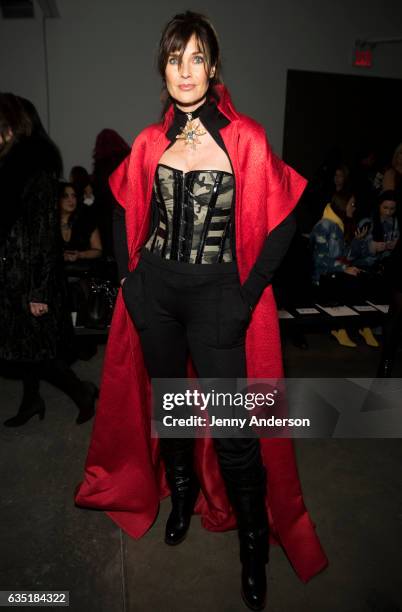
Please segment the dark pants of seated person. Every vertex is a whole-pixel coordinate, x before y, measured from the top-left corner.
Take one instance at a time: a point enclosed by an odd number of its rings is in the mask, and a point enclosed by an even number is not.
[[[327,304],[346,304],[351,306],[363,304],[367,300],[375,301],[377,303],[387,303],[389,294],[386,283],[381,275],[366,273],[361,273],[357,276],[353,276],[342,272],[331,275],[321,276],[317,299],[319,299]]]
[[[68,287],[69,307],[71,312],[77,313],[76,318],[76,325],[81,326],[86,325],[88,317],[88,296],[89,292],[87,280],[76,277],[70,277],[68,280]]]

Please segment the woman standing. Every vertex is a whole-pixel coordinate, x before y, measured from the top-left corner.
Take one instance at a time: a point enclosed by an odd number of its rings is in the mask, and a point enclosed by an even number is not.
[[[76,495],[76,504],[103,509],[133,537],[140,537],[153,523],[160,498],[171,492],[172,510],[166,526],[165,543],[178,544],[186,535],[193,509],[201,514],[204,526],[215,531],[238,527],[242,568],[242,595],[247,605],[255,611],[264,607],[266,588],[265,565],[268,560],[268,502],[272,540],[280,541],[301,579],[306,581],[328,564],[303,504],[291,440],[225,439],[160,439],[150,438],[150,377],[181,378],[191,375],[219,378],[262,378],[282,376],[278,321],[270,283],[294,233],[292,210],[306,185],[304,179],[273,155],[261,125],[236,111],[225,88],[221,83],[219,46],[214,28],[204,16],[189,12],[175,16],[165,27],[159,47],[159,70],[164,84],[165,110],[162,122],[146,128],[135,141],[130,156],[111,177],[111,187],[122,208],[117,219],[115,240],[123,289],[118,298],[107,348],[100,405],[86,466],[86,477]],[[159,451],[165,470],[160,470]]]
[[[96,218],[98,223],[103,246],[104,255],[108,256],[113,255],[112,232],[113,209],[116,204],[115,199],[109,185],[109,177],[112,173],[130,153],[130,148],[124,140],[115,130],[109,129],[104,129],[97,135],[93,155],[93,161],[92,180],[95,202],[94,206]]]
[[[92,383],[80,381],[66,363],[67,355],[71,355],[73,336],[70,315],[66,306],[61,250],[56,209],[57,177],[61,169],[61,160],[57,149],[47,136],[32,104],[11,94],[0,94],[0,188],[2,207],[0,239],[0,359],[19,365],[23,372],[23,398],[17,415],[3,422],[8,427],[21,426],[37,413],[42,420],[45,413],[45,404],[39,392],[40,379],[44,378],[68,394],[80,409],[76,423],[82,423],[93,417],[96,388]]]

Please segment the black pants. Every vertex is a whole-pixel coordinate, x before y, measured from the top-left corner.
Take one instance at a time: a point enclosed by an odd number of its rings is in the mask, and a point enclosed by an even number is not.
[[[49,360],[36,363],[30,363],[24,364],[23,368],[24,372],[23,377],[23,398],[22,405],[28,407],[39,397],[40,387],[40,379],[45,380],[61,390],[69,396],[76,404],[80,408],[86,404],[88,391],[83,388],[83,383],[63,359],[59,358]]]
[[[248,306],[242,298],[236,263],[205,264],[201,265],[166,260],[143,249],[137,268],[129,274],[123,286],[123,298],[139,334],[146,367],[151,378],[187,378],[186,362],[189,353],[200,378],[246,378],[245,335],[250,315]],[[229,439],[213,439],[223,476],[226,481],[235,482],[239,479],[251,481],[261,479],[262,466],[259,439],[227,438]],[[161,439],[161,451],[163,456],[171,455],[193,447],[194,439]]]

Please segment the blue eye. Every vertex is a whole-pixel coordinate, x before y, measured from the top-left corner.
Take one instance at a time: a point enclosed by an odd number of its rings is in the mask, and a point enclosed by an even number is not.
[[[204,60],[202,56],[194,56],[194,63],[199,64],[204,62]]]
[[[174,65],[178,63],[178,58],[176,57],[171,57],[168,59],[168,63],[172,65]]]

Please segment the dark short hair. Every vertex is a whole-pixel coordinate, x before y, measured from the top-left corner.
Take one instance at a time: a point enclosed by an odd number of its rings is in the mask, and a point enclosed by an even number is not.
[[[350,174],[350,171],[348,166],[344,163],[340,163],[336,165],[334,173],[336,173],[339,169],[344,175],[345,182],[347,181]]]
[[[386,190],[381,192],[378,198],[378,204],[380,205],[385,201],[392,201],[397,202],[397,195],[395,191],[396,190]]]
[[[345,219],[346,215],[346,211],[347,205],[349,201],[355,194],[351,189],[345,189],[333,194],[331,201],[331,207],[336,214],[343,220]]]
[[[218,83],[222,83],[220,49],[217,34],[214,27],[208,18],[201,14],[189,11],[175,15],[167,24],[163,30],[160,41],[157,59],[157,65],[159,73],[164,82],[166,66],[170,55],[179,51],[179,65],[182,60],[183,54],[186,46],[192,35],[195,35],[200,47],[200,51],[204,54],[206,62],[206,67],[208,74],[212,67],[215,67],[215,73],[210,82],[210,87]]]
[[[73,183],[66,181],[59,181],[58,184],[58,199],[59,203],[60,201],[64,196],[67,188],[72,188],[76,193],[76,190],[73,184]]]

